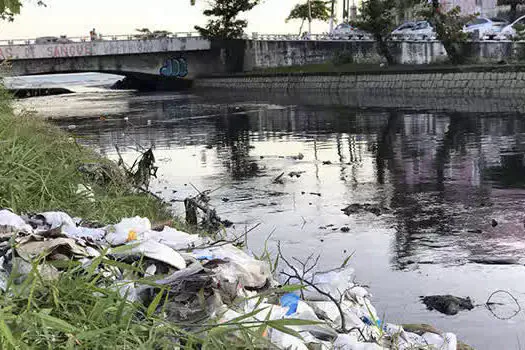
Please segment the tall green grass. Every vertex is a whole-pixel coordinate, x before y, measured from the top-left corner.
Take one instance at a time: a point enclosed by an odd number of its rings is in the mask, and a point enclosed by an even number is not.
[[[170,213],[159,201],[149,195],[137,194],[132,190],[124,177],[117,176],[109,183],[100,185],[92,182],[77,170],[79,166],[86,163],[105,163],[110,167],[115,167],[115,165],[88,149],[79,145],[70,135],[47,122],[29,114],[14,114],[11,105],[11,98],[4,89],[0,89],[0,207],[9,208],[16,212],[36,212],[48,210],[60,210],[68,212],[70,215],[105,223],[118,221],[123,217],[139,215],[147,217],[154,221],[170,219]],[[91,199],[84,193],[77,193],[79,183],[91,186],[95,196]]]

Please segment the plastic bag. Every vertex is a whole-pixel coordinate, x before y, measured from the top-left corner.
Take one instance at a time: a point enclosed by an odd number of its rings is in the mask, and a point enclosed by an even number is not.
[[[166,226],[162,231],[147,231],[139,234],[138,239],[143,240],[153,240],[166,245],[174,249],[179,250],[191,248],[205,243],[205,240],[197,235],[193,234],[189,234]]]
[[[386,349],[374,343],[367,343],[359,342],[356,336],[346,334],[340,334],[334,343],[333,349],[336,350],[381,350]]]
[[[204,257],[207,259],[216,259],[227,260],[228,264],[220,264],[215,270],[219,280],[223,280],[229,284],[239,282],[243,287],[256,288],[260,288],[264,287],[271,276],[270,268],[266,262],[260,261],[253,258],[241,250],[229,244],[219,247],[192,251],[193,256],[197,259]]]
[[[337,328],[341,328],[341,316],[339,310],[335,304],[331,301],[321,301],[311,302],[311,301],[307,303],[312,307],[316,314],[322,319],[327,319],[331,321]],[[344,301],[340,304],[343,311],[344,316],[345,320],[345,325],[347,329],[353,328],[354,327],[363,328],[364,324],[360,317],[354,313],[354,311],[348,305],[352,305],[346,301]]]
[[[30,232],[32,231],[32,227],[25,222],[21,217],[8,210],[4,209],[0,211],[0,227],[6,227],[9,231],[13,230],[17,231]]]
[[[457,350],[457,338],[455,334],[451,333],[444,333],[441,335],[436,334],[427,332],[422,335],[422,338],[430,345],[435,345],[437,349],[444,350]]]
[[[67,214],[63,212],[46,212],[39,214],[45,218],[45,222],[50,225],[50,229],[54,229],[59,227],[66,228],[76,228],[76,225],[72,218]]]
[[[281,306],[286,307],[288,307],[288,310],[286,314],[287,316],[293,314],[297,311],[297,307],[300,297],[297,295],[292,293],[288,293],[284,295],[280,298],[280,300]]]
[[[350,267],[345,267],[322,272],[318,272],[305,276],[305,280],[311,281],[318,288],[325,293],[328,293],[338,300],[348,289],[353,287],[354,269]],[[310,287],[307,287],[303,290],[304,300],[321,301],[328,301],[331,299],[316,290]],[[291,282],[295,282],[293,279]]]
[[[69,236],[80,239],[89,240],[96,242],[103,242],[105,237],[106,233],[105,229],[101,228],[93,228],[79,227],[71,228],[69,227],[64,229],[64,233]]]
[[[108,226],[107,230],[106,241],[110,244],[115,246],[124,244],[128,242],[137,240],[140,234],[151,230],[151,225],[150,220],[146,218],[137,217],[131,218],[125,218],[121,220],[118,224],[112,226]]]
[[[186,263],[183,257],[177,252],[171,248],[163,244],[150,240],[149,241],[135,242],[129,243],[130,249],[119,250],[115,254],[111,249],[108,253],[120,256],[126,256],[140,254],[146,257],[166,263],[180,270],[186,268]]]

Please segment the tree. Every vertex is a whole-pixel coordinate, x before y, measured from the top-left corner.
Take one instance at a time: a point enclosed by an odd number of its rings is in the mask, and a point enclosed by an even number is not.
[[[299,34],[301,34],[304,23],[307,20],[319,20],[325,22],[329,20],[331,16],[331,10],[329,6],[330,1],[316,0],[311,0],[311,12],[309,9],[308,3],[301,4],[297,4],[291,11],[286,21],[287,22],[291,20],[297,19],[301,20],[301,26],[300,24]]]
[[[510,21],[514,21],[516,19],[517,15],[517,6],[525,4],[525,1],[521,0],[498,0],[497,3],[498,6],[510,6],[509,19]]]
[[[9,21],[10,22],[14,21],[14,16],[20,14],[20,9],[21,11],[22,4],[20,0],[0,0],[0,19]],[[36,2],[38,6],[46,6],[43,0],[39,0]]]
[[[387,38],[395,27],[395,14],[396,2],[389,0],[364,0],[362,3],[361,14],[357,24],[357,27],[371,33],[376,41],[379,54],[383,56],[387,61],[389,65],[395,62],[389,48]]]
[[[457,64],[464,63],[465,57],[461,49],[463,43],[468,39],[468,35],[463,30],[464,25],[469,21],[476,17],[475,15],[465,16],[461,16],[461,9],[457,6],[448,11],[443,10],[438,0],[432,0],[432,3],[424,8],[422,13],[427,20],[432,24],[435,29],[438,41],[441,41],[447,53],[447,55],[451,63]]]
[[[255,7],[259,2],[259,0],[213,0],[211,9],[208,9],[203,12],[205,16],[215,18],[209,20],[206,27],[195,26],[195,29],[204,37],[212,39],[234,39],[241,38],[247,25],[247,21],[238,19],[237,16],[242,12],[248,11]]]

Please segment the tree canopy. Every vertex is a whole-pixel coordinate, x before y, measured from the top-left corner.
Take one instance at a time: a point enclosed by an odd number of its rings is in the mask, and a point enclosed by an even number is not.
[[[523,5],[525,4],[525,0],[497,0],[497,5],[500,6],[509,6],[510,4],[510,11],[509,16],[511,21],[515,20],[517,16],[517,6],[519,5]]]
[[[331,16],[331,9],[330,7],[331,1],[314,0],[310,0],[311,12],[311,19],[310,14],[308,1],[302,4],[297,4],[291,11],[289,15],[286,20],[286,22],[297,19],[301,20],[301,25],[299,30],[299,34],[301,34],[302,28],[306,20],[311,20],[328,21]]]
[[[237,19],[237,17],[240,13],[248,11],[255,7],[259,2],[259,0],[214,0],[211,4],[211,8],[204,11],[203,14],[208,17],[212,17],[205,27],[195,26],[195,29],[203,36],[207,38],[220,39],[234,39],[241,38],[247,25],[247,20]]]
[[[331,2],[329,1],[315,0],[311,0],[311,16],[312,20],[329,21],[331,14],[331,10],[329,6]],[[308,4],[307,2],[303,4],[297,4],[291,11],[286,21],[294,20],[295,19],[299,19],[304,21],[309,19],[309,11]]]
[[[359,28],[371,33],[377,42],[379,53],[386,58],[389,64],[393,63],[393,57],[390,52],[388,47],[387,38],[395,27],[395,14],[396,2],[389,0],[365,0],[362,2],[360,18],[357,25]]]
[[[22,3],[20,0],[0,0],[0,19],[10,21],[10,22],[14,20],[14,16],[20,14]],[[46,6],[43,0],[39,0],[35,2],[39,6]]]

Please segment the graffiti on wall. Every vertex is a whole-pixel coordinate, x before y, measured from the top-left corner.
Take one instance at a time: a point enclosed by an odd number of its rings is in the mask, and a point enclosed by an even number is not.
[[[172,58],[168,59],[160,69],[160,76],[172,77],[185,78],[188,74],[188,68],[187,61],[183,58]]]

